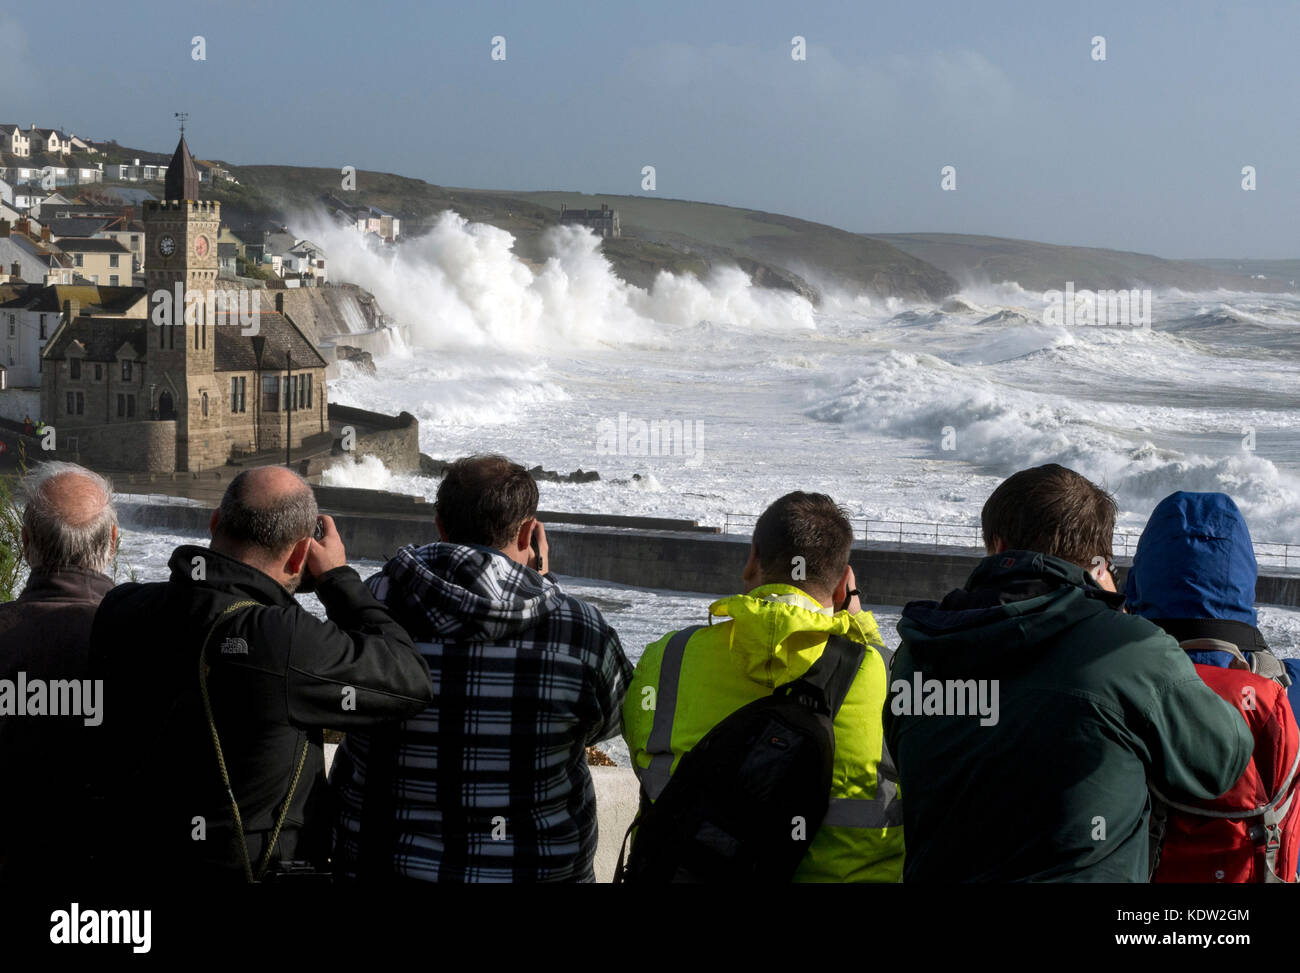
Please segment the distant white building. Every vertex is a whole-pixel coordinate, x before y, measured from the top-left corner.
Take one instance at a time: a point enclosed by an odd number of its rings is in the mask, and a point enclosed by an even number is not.
[[[164,181],[169,166],[162,164],[142,164],[138,158],[129,164],[118,164],[108,167],[114,171],[110,174],[118,181],[138,182],[143,181]]]
[[[15,156],[25,158],[31,156],[31,140],[17,124],[0,124],[0,150]]]

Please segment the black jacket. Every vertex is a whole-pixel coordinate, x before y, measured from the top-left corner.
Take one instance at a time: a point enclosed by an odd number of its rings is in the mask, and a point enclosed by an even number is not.
[[[0,715],[0,807],[0,885],[30,884],[31,880],[54,874],[66,867],[66,834],[82,826],[82,792],[88,771],[87,749],[100,731],[90,706],[99,707],[99,697],[78,705],[81,715],[54,716]],[[44,574],[32,574],[18,599],[0,606],[0,679],[17,687],[21,678],[28,684],[87,679],[91,625],[98,605],[113,583],[106,575],[79,569],[66,569]]]
[[[122,585],[105,598],[95,620],[91,644],[92,671],[104,679],[103,774],[94,786],[93,875],[109,880],[166,876],[185,881],[221,876],[242,881],[243,866],[199,688],[199,652],[205,636],[216,622],[207,652],[209,696],[254,869],[261,859],[306,741],[307,757],[273,859],[323,861],[328,845],[329,809],[323,761],[322,730],[366,726],[416,715],[431,703],[433,689],[427,667],[408,636],[348,566],[320,575],[315,588],[330,620],[322,622],[300,607],[284,588],[264,573],[209,549],[185,545],[173,552],[169,582]],[[221,618],[222,609],[244,599],[259,603]]]

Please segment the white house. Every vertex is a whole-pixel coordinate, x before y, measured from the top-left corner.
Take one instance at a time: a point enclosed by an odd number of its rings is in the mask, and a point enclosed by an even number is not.
[[[13,124],[0,124],[0,150],[19,157],[31,157],[31,142],[29,137],[24,134],[20,126]]]
[[[52,154],[67,155],[71,153],[72,146],[70,137],[57,129],[47,128],[39,128],[33,123],[28,132],[28,137],[35,148]]]

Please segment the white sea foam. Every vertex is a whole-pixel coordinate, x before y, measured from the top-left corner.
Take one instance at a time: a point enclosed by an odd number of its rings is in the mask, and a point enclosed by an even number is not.
[[[411,329],[411,355],[383,358],[376,378],[353,371],[331,385],[331,399],[390,412],[406,409],[420,418],[423,451],[445,458],[488,449],[556,469],[598,469],[599,483],[543,485],[543,502],[555,508],[681,516],[719,524],[728,512],[755,512],[789,488],[824,489],[862,517],[973,522],[991,487],[1014,470],[1051,460],[1071,466],[1117,492],[1126,526],[1140,527],[1152,505],[1174,489],[1225,490],[1240,502],[1258,539],[1300,541],[1300,419],[1294,392],[1300,384],[1300,299],[1293,295],[1156,293],[1152,329],[1055,327],[1042,322],[1043,296],[1013,283],[975,286],[937,303],[911,303],[834,291],[815,310],[796,294],[756,288],[734,267],[703,280],[662,275],[648,291],[619,281],[586,231],[557,227],[546,237],[549,257],[537,266],[514,255],[509,234],[444,213],[428,235],[382,254],[366,250],[351,231],[312,230],[330,252],[335,275],[373,289],[388,314]],[[675,457],[601,456],[596,447],[599,424],[621,413],[704,423],[705,461],[691,469]],[[393,487],[430,494],[434,481],[397,477]],[[945,430],[952,431],[954,449],[941,448]],[[1241,448],[1251,429],[1254,450]]]

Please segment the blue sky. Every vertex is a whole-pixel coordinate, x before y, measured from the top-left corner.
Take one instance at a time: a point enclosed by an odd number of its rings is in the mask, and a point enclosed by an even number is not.
[[[174,110],[190,111],[191,146],[205,159],[386,170],[453,186],[641,194],[641,166],[656,166],[657,195],[755,207],[867,232],[936,231],[989,234],[1151,252],[1166,256],[1300,257],[1300,109],[1295,88],[1300,2],[990,2],[986,3],[602,2],[456,3],[258,2],[132,3],[19,4],[0,11],[0,122],[52,124],[159,152],[175,146]],[[957,167],[957,191],[940,190],[940,168]],[[807,38],[807,60],[790,59],[794,35]],[[1244,165],[1256,166],[1257,190],[1241,190]],[[1091,38],[1105,36],[1107,60],[1093,61]],[[506,39],[506,60],[490,59],[493,36]],[[191,58],[193,36],[205,37],[206,61]]]

